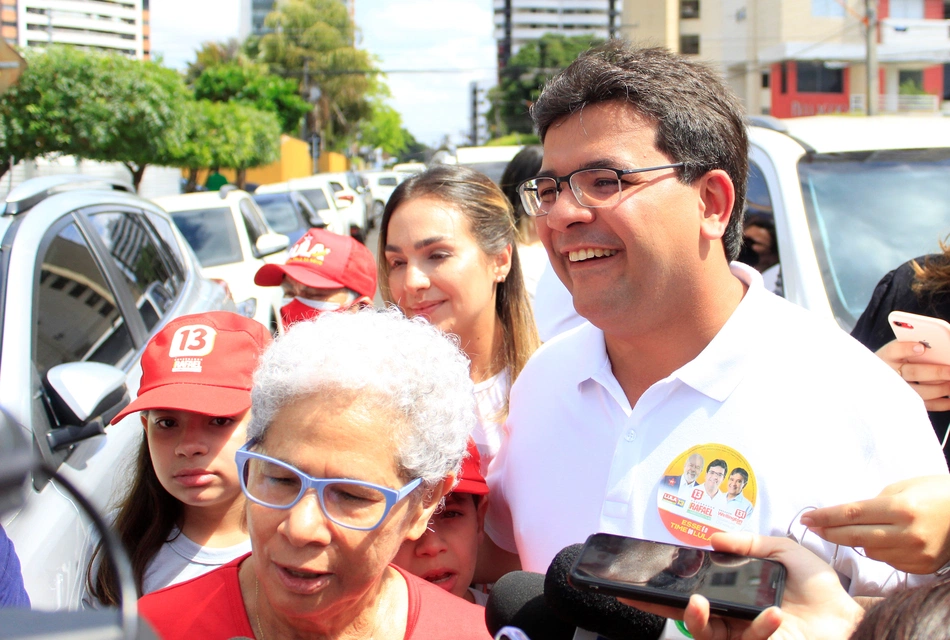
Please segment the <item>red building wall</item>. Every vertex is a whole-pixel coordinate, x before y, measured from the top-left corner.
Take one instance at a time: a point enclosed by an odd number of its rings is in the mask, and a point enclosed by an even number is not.
[[[843,80],[843,94],[813,93],[798,93],[796,90],[797,74],[794,60],[771,65],[771,115],[778,117],[794,117],[848,111],[850,103],[850,75],[854,69],[845,69]],[[944,74],[943,65],[934,65],[923,70],[923,88],[927,93],[942,96],[944,92]],[[944,20],[944,0],[924,0],[924,18]],[[889,0],[878,0],[878,19],[889,17]],[[879,86],[884,94],[885,74],[881,68],[879,80]],[[783,67],[786,73],[785,83],[786,92],[781,91],[781,75]]]
[[[770,114],[778,118],[817,115],[828,113],[847,112],[849,108],[850,94],[850,83],[849,70],[845,69],[843,75],[843,92],[839,94],[829,93],[798,93],[796,89],[797,83],[797,69],[794,60],[771,65],[770,84],[772,100]],[[781,74],[784,66],[786,92],[782,92]]]
[[[944,19],[944,0],[924,0],[924,19]],[[889,0],[878,0],[878,19],[886,18],[890,16],[889,7]]]

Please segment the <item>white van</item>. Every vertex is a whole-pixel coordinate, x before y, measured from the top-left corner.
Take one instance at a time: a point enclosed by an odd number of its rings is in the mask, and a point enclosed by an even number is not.
[[[950,235],[950,119],[937,116],[892,116],[858,117],[838,115],[783,119],[755,117],[749,129],[750,144],[749,211],[774,218],[780,258],[782,292],[785,298],[837,322],[843,329],[850,331],[868,303],[874,287],[885,274],[912,258],[940,251],[939,242]]]

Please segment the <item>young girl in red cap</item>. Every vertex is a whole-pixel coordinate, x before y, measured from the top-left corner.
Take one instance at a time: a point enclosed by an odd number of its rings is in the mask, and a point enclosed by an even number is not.
[[[129,554],[139,595],[196,577],[251,551],[243,522],[243,500],[235,462],[235,451],[244,444],[251,400],[252,375],[259,357],[272,340],[267,328],[255,321],[227,311],[182,316],[170,322],[149,341],[142,358],[142,377],[137,398],[112,420],[113,425],[129,414],[138,411],[145,432],[128,489],[114,514],[114,527]],[[112,562],[98,545],[87,566],[85,606],[117,605],[119,589]]]

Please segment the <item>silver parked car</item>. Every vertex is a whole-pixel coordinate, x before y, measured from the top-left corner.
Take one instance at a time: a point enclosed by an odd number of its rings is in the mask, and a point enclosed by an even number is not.
[[[174,316],[214,309],[235,309],[224,288],[202,277],[196,257],[162,208],[133,194],[127,185],[86,176],[54,176],[32,179],[13,189],[0,207],[0,411],[31,443],[36,455],[79,488],[102,513],[129,477],[126,473],[143,432],[137,415],[108,427],[108,422],[138,388],[141,352],[149,338]],[[44,475],[33,473],[22,505],[3,515],[3,526],[15,544],[34,609],[77,608],[85,566],[80,566],[90,529],[76,503]]]

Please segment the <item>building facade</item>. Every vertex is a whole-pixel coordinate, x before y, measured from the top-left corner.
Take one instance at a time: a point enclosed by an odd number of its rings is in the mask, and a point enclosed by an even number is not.
[[[625,4],[621,32],[623,37],[636,43],[661,45],[715,64],[743,100],[750,114],[770,114],[777,117],[792,117],[834,112],[864,112],[867,99],[868,75],[868,55],[865,0],[639,0]],[[950,0],[870,0],[877,17],[871,48],[877,54],[879,95],[877,101],[878,112],[938,111],[950,95]]]
[[[493,0],[495,38],[499,45],[499,66],[503,68],[507,55],[514,55],[524,43],[538,39],[546,33],[557,32],[570,36],[591,34],[599,39],[607,39],[611,34],[611,18],[613,17],[614,35],[618,34],[623,0]],[[627,4],[636,4],[642,0],[628,0]]]
[[[0,34],[7,42],[21,47],[44,46],[52,43],[73,45],[91,49],[118,53],[138,59],[149,59],[150,52],[149,0],[0,0]]]

